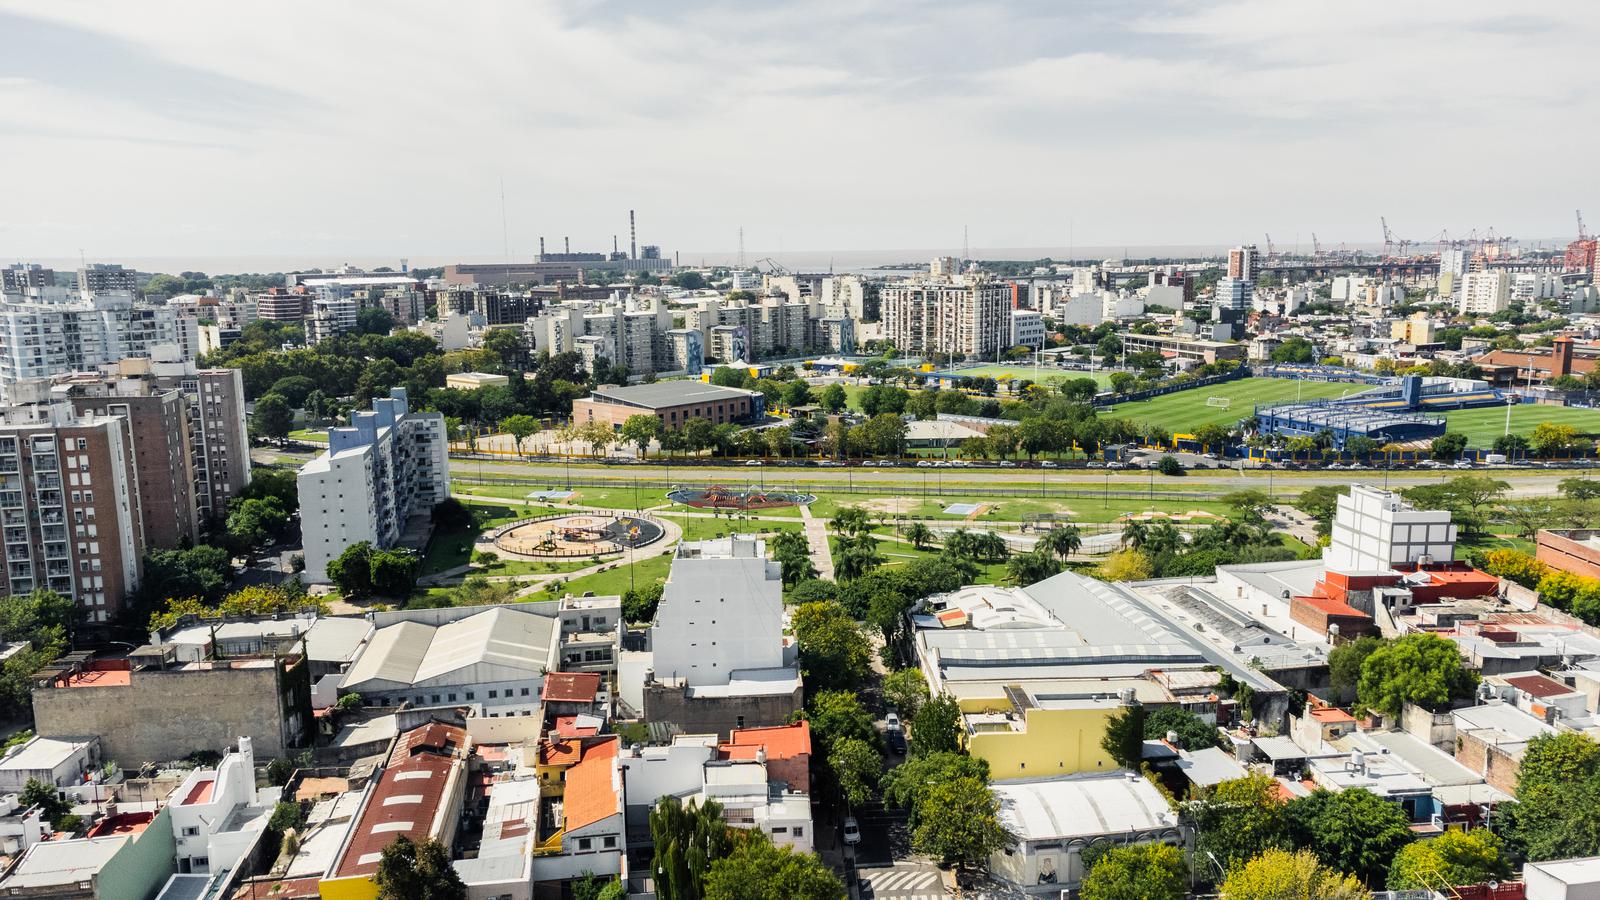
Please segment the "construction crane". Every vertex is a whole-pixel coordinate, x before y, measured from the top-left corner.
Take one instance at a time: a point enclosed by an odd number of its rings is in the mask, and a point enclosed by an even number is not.
[[[772,269],[770,274],[781,275],[786,275],[791,274],[788,269],[769,257],[757,261],[752,268],[759,270],[762,264],[766,264]]]
[[[1385,217],[1380,216],[1380,222],[1382,227],[1383,237],[1383,253],[1384,257],[1392,257],[1395,243],[1394,237],[1387,224]]]
[[[1314,231],[1311,235],[1313,246],[1313,259],[1320,259],[1322,255],[1322,248]]]
[[[1269,233],[1265,234],[1265,240],[1267,251],[1267,259],[1269,262],[1275,260],[1277,255],[1275,247]]]
[[[1584,221],[1582,217],[1581,209],[1576,211],[1578,231],[1578,241],[1588,240],[1591,236],[1587,232]]]

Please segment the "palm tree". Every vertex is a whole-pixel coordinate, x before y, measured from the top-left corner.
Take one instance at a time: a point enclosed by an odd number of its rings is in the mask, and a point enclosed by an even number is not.
[[[904,536],[916,549],[920,550],[925,548],[932,541],[932,531],[924,524],[919,522],[910,524],[905,530]]]
[[[848,506],[838,509],[830,524],[833,530],[840,535],[859,534],[867,531],[871,528],[868,514],[865,509],[857,506]]]
[[[1147,530],[1144,545],[1144,549],[1153,554],[1174,553],[1181,551],[1184,543],[1182,535],[1172,522],[1164,520]]]
[[[1010,551],[1009,545],[995,532],[991,530],[978,537],[981,558],[994,562],[1003,561],[1009,557]]]
[[[1075,525],[1068,524],[1049,531],[1040,538],[1036,545],[1036,549],[1043,549],[1054,554],[1064,560],[1081,549],[1082,542],[1079,530]]]
[[[1063,564],[1048,552],[1040,548],[1027,553],[1018,554],[1010,559],[1007,565],[1008,576],[1016,585],[1028,585],[1048,578],[1060,572]]]
[[[1140,550],[1145,544],[1148,537],[1148,529],[1143,521],[1135,519],[1129,521],[1122,530],[1121,543],[1126,549]]]

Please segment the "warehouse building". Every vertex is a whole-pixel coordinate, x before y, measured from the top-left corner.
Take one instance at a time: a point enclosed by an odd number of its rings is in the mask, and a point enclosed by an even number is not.
[[[600,385],[589,397],[574,400],[573,421],[578,424],[600,420],[618,429],[633,415],[654,415],[669,429],[680,428],[692,419],[699,418],[715,424],[752,422],[761,418],[765,411],[765,397],[758,392],[691,381],[672,381],[628,386]]]

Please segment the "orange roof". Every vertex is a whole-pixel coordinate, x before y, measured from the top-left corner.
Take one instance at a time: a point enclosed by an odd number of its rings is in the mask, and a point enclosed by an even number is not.
[[[963,624],[967,621],[967,615],[965,611],[960,609],[950,609],[937,614],[936,617],[941,623],[952,626]]]
[[[564,737],[582,737],[595,736],[599,734],[599,728],[594,726],[578,727],[576,723],[578,717],[574,715],[556,716],[554,723],[554,729],[557,734]]]
[[[582,754],[581,742],[574,740],[547,740],[540,741],[538,749],[538,765],[545,765],[569,766],[579,761]]]
[[[145,812],[121,813],[104,818],[93,826],[85,835],[90,838],[120,835],[138,835],[148,828],[154,818],[155,813]]]
[[[581,760],[567,771],[565,779],[564,803],[565,807],[565,830],[569,832],[593,824],[618,813],[620,809],[614,783],[614,767],[621,739],[613,736],[584,746]]]
[[[811,754],[811,736],[808,722],[803,720],[795,723],[778,726],[738,729],[731,732],[731,740],[719,747],[720,754],[727,759],[754,759],[757,749],[764,747],[769,760],[786,759]]]
[[[1367,614],[1345,602],[1330,597],[1315,595],[1303,595],[1293,598],[1298,601],[1302,601],[1315,608],[1329,615],[1350,616],[1365,618],[1371,618]]]
[[[554,672],[546,675],[541,696],[544,701],[567,702],[593,702],[601,684],[600,673],[578,673]]]
[[[65,686],[71,688],[125,686],[131,685],[131,672],[127,669],[89,669],[74,674],[65,681]]]
[[[1310,715],[1319,722],[1327,723],[1340,722],[1355,722],[1355,717],[1340,709],[1331,707],[1323,707],[1310,710]]]
[[[196,784],[182,801],[180,805],[199,804],[210,803],[215,785],[215,779],[204,779]]]

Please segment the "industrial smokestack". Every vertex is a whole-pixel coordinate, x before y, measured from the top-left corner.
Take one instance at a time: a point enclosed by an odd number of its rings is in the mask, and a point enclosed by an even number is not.
[[[629,210],[630,228],[630,259],[638,259],[637,250],[635,215],[634,210]]]
[[[564,237],[564,254],[571,254],[570,245],[570,237]]]
[[[613,252],[614,256],[619,250],[618,236],[614,234],[613,239]]]
[[[539,252],[541,259],[545,254],[545,239],[541,236],[539,239]]]

